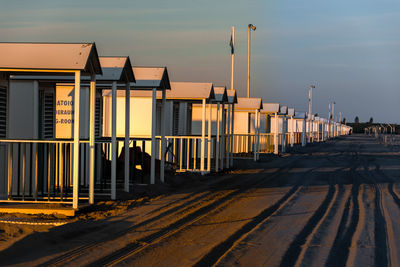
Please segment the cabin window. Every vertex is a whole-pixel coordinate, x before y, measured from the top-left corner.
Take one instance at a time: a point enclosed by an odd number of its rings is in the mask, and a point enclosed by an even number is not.
[[[40,93],[40,122],[39,120],[40,128],[40,137],[43,139],[50,139],[54,138],[55,126],[55,100],[54,89],[52,88],[44,88]]]
[[[95,136],[96,138],[100,138],[102,135],[101,130],[103,126],[102,113],[102,97],[100,92],[96,92],[95,111]]]

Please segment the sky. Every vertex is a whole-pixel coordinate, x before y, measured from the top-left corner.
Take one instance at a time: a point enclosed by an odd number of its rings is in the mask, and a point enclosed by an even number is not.
[[[180,0],[158,1],[129,0],[97,1],[21,0],[12,1],[0,0],[0,42],[95,42],[100,56],[129,56],[134,66],[167,66],[171,81],[212,82],[216,85],[225,85],[230,88],[231,62],[229,43],[232,25],[236,30],[235,65],[235,88],[240,96],[246,96],[247,56],[247,26],[250,22],[258,28],[251,35],[251,97],[263,97],[263,102],[278,102],[301,111],[308,111],[308,90],[311,83],[317,87],[313,90],[313,112],[327,118],[329,102],[336,102],[335,113],[341,112],[348,122],[353,122],[356,115],[364,122],[373,117],[375,122],[400,123],[400,115],[397,111],[400,99],[400,0],[337,0],[333,1],[305,0],[278,1],[274,0],[200,0],[196,1]]]

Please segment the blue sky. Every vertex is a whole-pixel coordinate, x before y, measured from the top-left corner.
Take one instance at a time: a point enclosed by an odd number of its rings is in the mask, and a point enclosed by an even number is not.
[[[307,91],[310,84],[315,84],[313,111],[327,117],[329,102],[336,101],[336,111],[341,111],[348,121],[353,121],[357,114],[363,122],[373,116],[375,121],[400,122],[400,117],[397,113],[400,96],[400,1],[342,0],[331,1],[303,0],[282,1],[266,0],[231,1],[227,0],[181,1],[176,0],[164,1],[122,1],[61,1],[53,0],[23,1],[0,1],[0,41],[52,41],[72,42],[95,41],[101,55],[129,55],[134,65],[167,66],[172,81],[201,81],[230,86],[230,57],[229,42],[231,25],[236,27],[236,53],[235,86],[243,97],[246,90],[247,46],[247,24],[252,23],[258,28],[252,35],[252,96],[262,97],[265,102],[279,102],[283,105],[293,106],[300,111],[307,110]]]

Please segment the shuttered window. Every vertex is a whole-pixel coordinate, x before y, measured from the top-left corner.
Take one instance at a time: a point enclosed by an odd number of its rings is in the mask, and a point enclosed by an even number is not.
[[[7,88],[5,87],[0,87],[0,138],[6,138],[7,122]]]
[[[100,93],[96,93],[95,112],[95,137],[98,138],[102,136],[101,130],[102,128],[102,121],[103,123],[102,116],[102,102],[101,95]]]
[[[52,90],[42,90],[41,93],[41,138],[48,139],[50,139],[54,138],[55,126],[55,105],[54,100],[55,102],[54,91]]]

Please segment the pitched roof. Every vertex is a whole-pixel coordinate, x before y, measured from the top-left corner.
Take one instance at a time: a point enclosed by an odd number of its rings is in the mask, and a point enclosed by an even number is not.
[[[228,89],[227,91],[228,101],[230,104],[236,104],[237,102],[237,97],[236,90],[232,89]]]
[[[296,110],[294,118],[297,119],[302,119],[306,118],[306,113],[302,112],[297,112]]]
[[[83,72],[99,74],[102,73],[95,44],[96,43],[0,43],[0,69],[21,69],[44,70],[79,70]]]
[[[286,106],[280,106],[280,109],[279,114],[282,115],[287,115],[288,111],[288,107]]]
[[[227,92],[226,91],[226,87],[224,86],[214,86],[214,91],[215,97],[214,101],[217,102],[228,102]]]
[[[235,107],[235,109],[244,110],[250,110],[261,109],[262,107],[262,99],[260,98],[254,98],[241,97],[237,98],[238,102]]]
[[[295,114],[295,108],[288,108],[288,111],[287,115],[290,116],[294,116]]]
[[[212,83],[200,83],[178,82],[171,82],[171,90],[166,90],[166,99],[173,100],[179,100],[196,101],[204,99],[209,100],[214,98],[214,89]],[[132,90],[130,94],[132,98],[133,97],[152,97],[152,92],[150,91],[136,90]],[[126,91],[122,90],[117,92],[118,96],[125,96],[125,92]],[[104,90],[102,95],[109,95],[112,90]],[[162,93],[157,91],[157,99],[162,99]]]
[[[280,104],[278,103],[263,103],[263,107],[261,111],[263,113],[278,113],[280,109]]]
[[[215,98],[214,87],[212,83],[206,83],[186,82],[171,82],[171,91],[167,92],[168,98],[195,100],[196,99],[205,99],[209,100]]]
[[[132,68],[136,81],[137,82],[131,84],[132,87],[137,90],[146,90],[154,88],[161,89],[171,89],[171,86],[168,74],[167,67],[134,67]]]
[[[100,63],[103,73],[102,75],[97,75],[95,80],[102,81],[127,81],[134,82],[135,78],[129,57],[99,57]]]

